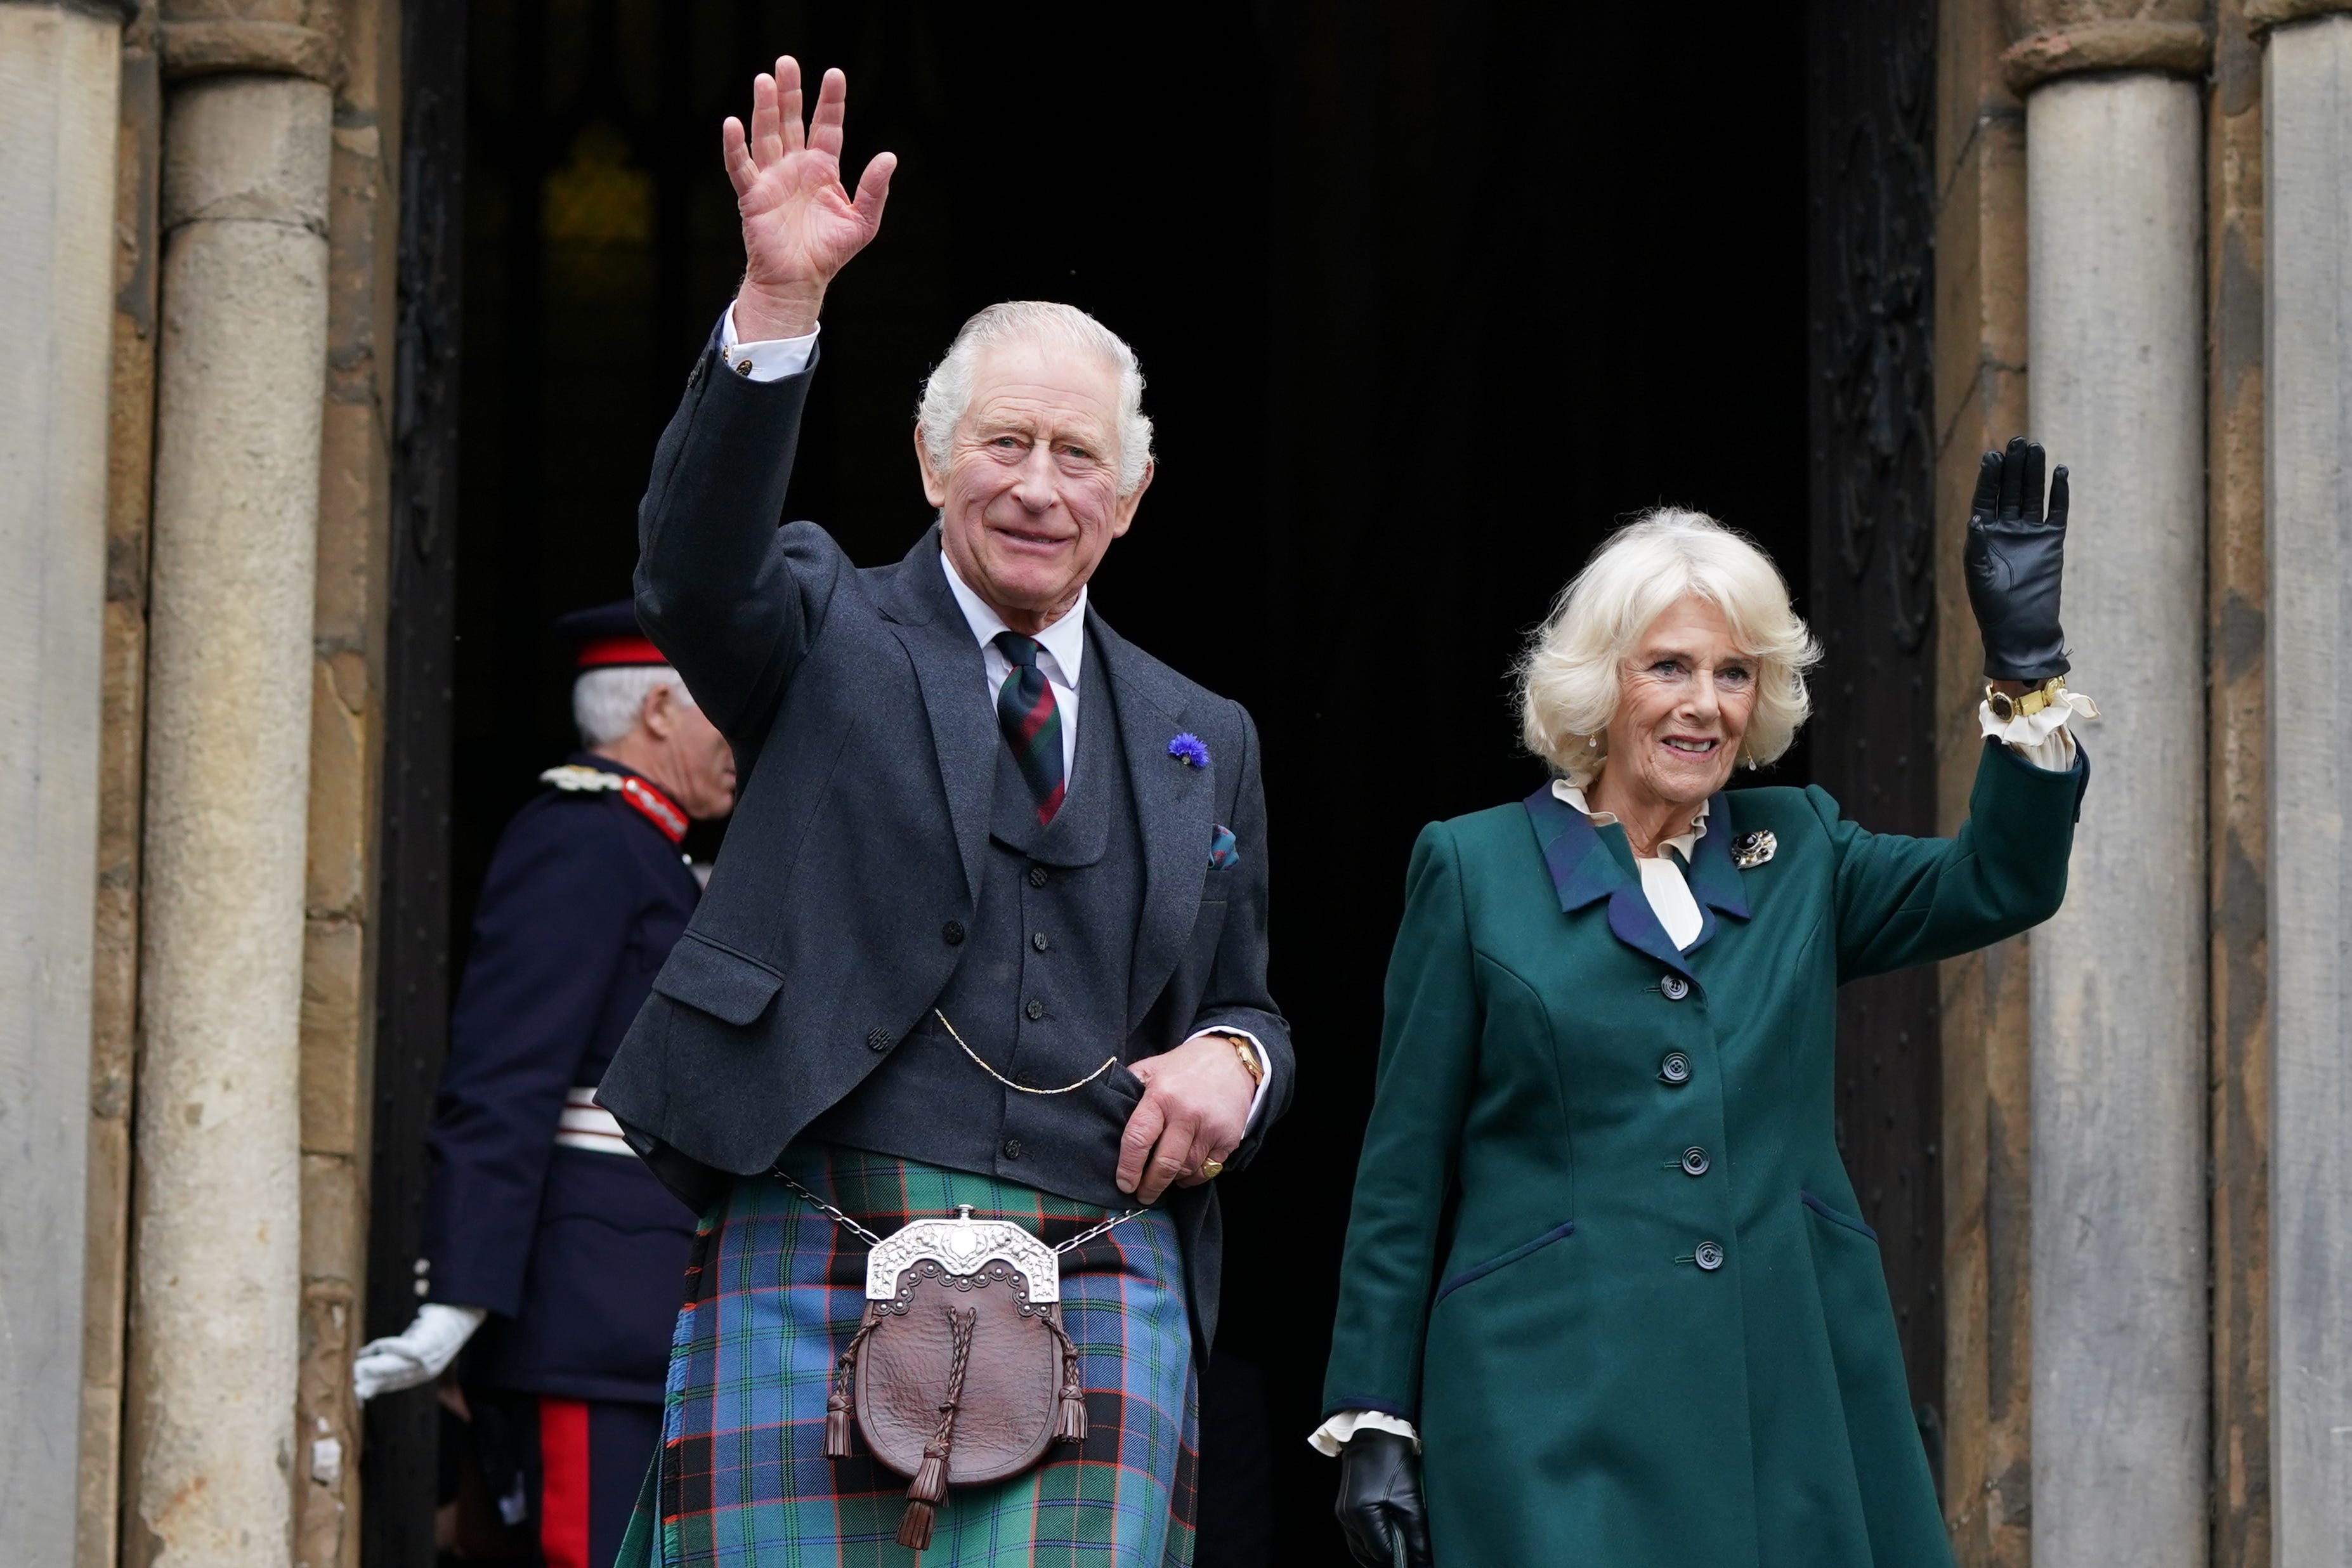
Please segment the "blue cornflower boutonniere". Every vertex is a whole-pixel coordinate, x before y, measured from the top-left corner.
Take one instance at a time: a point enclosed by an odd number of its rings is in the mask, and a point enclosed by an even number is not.
[[[1168,754],[1192,768],[1206,769],[1210,764],[1210,756],[1207,747],[1198,737],[1190,732],[1181,732],[1172,738],[1168,746]]]

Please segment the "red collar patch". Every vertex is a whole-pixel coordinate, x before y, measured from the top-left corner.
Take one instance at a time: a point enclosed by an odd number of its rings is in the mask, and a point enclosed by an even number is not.
[[[620,787],[623,799],[663,832],[674,845],[681,843],[688,830],[688,817],[677,805],[656,787],[636,776],[622,775]]]

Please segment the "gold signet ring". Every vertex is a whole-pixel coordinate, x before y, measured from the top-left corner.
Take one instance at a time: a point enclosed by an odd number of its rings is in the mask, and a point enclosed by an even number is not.
[[[1220,1175],[1224,1168],[1223,1162],[1214,1159],[1203,1160],[1200,1169],[1200,1173],[1203,1178],[1213,1179]]]

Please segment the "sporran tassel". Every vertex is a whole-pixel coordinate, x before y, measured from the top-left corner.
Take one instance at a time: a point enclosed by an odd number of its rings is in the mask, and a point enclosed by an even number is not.
[[[852,1338],[837,1363],[827,1402],[824,1451],[827,1459],[845,1459],[853,1456],[851,1431],[852,1380],[859,1350],[880,1321],[870,1316]]]
[[[1083,1443],[1087,1436],[1087,1418],[1082,1392],[1066,1388],[1060,1400],[1059,1415],[1055,1435],[1056,1440],[1065,1443]]]
[[[944,1503],[947,1496],[947,1455],[940,1447],[932,1446],[926,1448],[924,1458],[907,1493],[910,1500],[934,1505]]]
[[[918,1552],[927,1550],[931,1541],[935,1510],[933,1504],[916,1499],[908,1503],[895,1538],[899,1544]]]
[[[935,1510],[947,1500],[949,1459],[978,1310],[961,1313],[950,1307],[948,1310],[953,1349],[949,1383],[934,1439],[925,1445],[924,1457],[908,1490],[909,1500],[895,1539],[916,1552],[927,1549],[931,1537]]]
[[[1055,1440],[1065,1443],[1083,1443],[1088,1431],[1084,1393],[1076,1347],[1055,1316],[1045,1316],[1041,1320],[1055,1336],[1062,1351],[1064,1377],[1054,1436]]]

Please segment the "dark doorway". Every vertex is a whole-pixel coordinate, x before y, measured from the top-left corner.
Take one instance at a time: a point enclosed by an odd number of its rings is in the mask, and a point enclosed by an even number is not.
[[[826,523],[861,562],[894,560],[927,522],[908,439],[917,384],[966,314],[1000,298],[1063,298],[1090,309],[1137,346],[1163,464],[1138,526],[1097,579],[1097,605],[1126,635],[1251,709],[1263,729],[1276,843],[1275,984],[1300,1045],[1297,1106],[1257,1167],[1230,1187],[1224,1355],[1249,1375],[1223,1396],[1270,1479],[1270,1563],[1343,1563],[1328,1512],[1334,1468],[1307,1449],[1406,851],[1422,824],[1524,795],[1540,770],[1518,752],[1505,671],[1527,628],[1613,522],[1663,500],[1705,509],[1758,537],[1803,598],[1818,580],[1808,361],[1807,36],[1795,13],[1730,7],[1665,36],[1649,12],[1487,0],[971,7],[891,0],[845,6],[771,0],[472,0],[466,80],[464,392],[454,574],[453,765],[447,786],[449,963],[460,963],[474,889],[499,826],[572,743],[555,615],[626,594],[648,454],[741,262],[716,129],[778,50],[851,74],[850,165],[887,146],[902,159],[883,235],[827,301],[823,367],[789,510]],[[371,1563],[421,1568],[421,1560],[371,1526]],[[1205,1455],[1204,1515],[1216,1506],[1221,1481]],[[1811,777],[1803,745],[1776,776]]]

